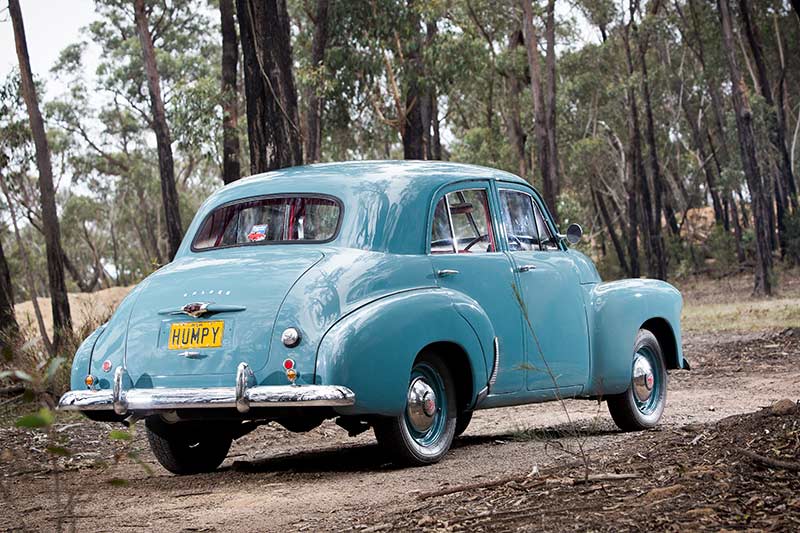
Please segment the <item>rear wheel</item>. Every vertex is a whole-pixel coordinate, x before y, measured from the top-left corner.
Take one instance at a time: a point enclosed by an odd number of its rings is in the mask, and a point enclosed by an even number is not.
[[[608,407],[611,415],[618,427],[624,431],[634,431],[648,429],[656,426],[662,416],[666,402],[668,377],[662,351],[657,339],[652,332],[642,329],[638,333],[634,347],[634,352],[632,364],[632,378],[629,388],[623,393],[608,398]]]
[[[465,432],[469,425],[473,416],[474,410],[465,410],[460,413],[457,418],[457,422],[455,432],[455,437],[459,437]]]
[[[233,439],[229,432],[219,431],[211,425],[202,426],[191,423],[182,423],[168,424],[159,417],[147,417],[146,424],[148,440],[152,451],[156,458],[163,467],[174,474],[183,475],[212,472],[223,462],[227,455]]]
[[[435,463],[442,459],[449,449],[455,436],[457,421],[457,410],[454,380],[451,373],[441,357],[434,353],[428,352],[419,356],[412,367],[407,394],[406,408],[402,415],[377,421],[374,426],[375,435],[380,445],[388,451],[396,462],[413,466],[417,466]]]

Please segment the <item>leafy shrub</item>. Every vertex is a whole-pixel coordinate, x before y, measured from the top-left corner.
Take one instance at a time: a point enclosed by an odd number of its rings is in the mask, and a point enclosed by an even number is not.
[[[708,237],[707,244],[710,256],[713,261],[711,268],[713,272],[719,275],[727,274],[733,271],[738,266],[736,251],[736,243],[734,235],[730,232],[726,231],[722,226],[716,224]]]
[[[796,212],[784,218],[785,228],[785,233],[784,231],[786,250],[786,255],[785,259],[791,264],[796,265],[800,264],[800,213]]]

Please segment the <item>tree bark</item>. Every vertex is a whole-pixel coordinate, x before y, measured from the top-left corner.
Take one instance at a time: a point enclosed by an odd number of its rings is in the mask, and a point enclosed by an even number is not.
[[[4,346],[7,341],[19,331],[19,327],[15,318],[13,288],[11,282],[10,271],[7,263],[2,245],[2,241],[0,241],[0,349]]]
[[[551,212],[555,212],[556,204],[556,194],[555,185],[551,180],[549,149],[549,141],[547,133],[547,116],[543,91],[543,79],[538,48],[538,38],[533,23],[533,16],[531,0],[520,0],[523,11],[523,33],[525,42],[534,112],[534,141],[536,153],[536,159],[533,163],[533,168],[538,168],[541,181],[543,197]]]
[[[733,100],[742,164],[752,200],[753,217],[755,230],[756,258],[754,294],[771,295],[772,259],[769,246],[769,232],[767,210],[765,205],[767,201],[764,192],[764,187],[756,156],[752,113],[736,55],[730,11],[729,0],[718,0],[724,46],[731,78]]]
[[[769,139],[778,154],[777,171],[774,188],[776,197],[778,238],[782,257],[786,250],[785,217],[788,213],[789,202],[796,210],[797,204],[797,194],[790,156],[786,142],[786,131],[782,120],[781,101],[776,102],[773,95],[765,61],[759,27],[754,23],[750,3],[746,0],[739,0],[743,29],[753,56],[761,94],[769,108],[767,119],[767,127],[769,131]]]
[[[619,262],[622,269],[628,276],[632,276],[625,254],[625,250],[614,228],[612,219],[610,215],[602,195],[592,187],[592,193],[595,198],[599,211],[610,237]]]
[[[440,130],[440,125],[438,107],[438,100],[435,94],[432,95],[431,108],[432,138],[432,158],[435,160],[442,160],[443,155],[442,150]]]
[[[145,9],[145,0],[134,0],[134,11],[137,31],[142,51],[142,55],[148,87],[152,117],[152,128],[156,138],[163,205],[164,209],[168,244],[169,260],[173,259],[179,248],[183,235],[180,213],[178,196],[175,183],[174,166],[170,133],[166,118],[166,114],[160,86],[160,80],[152,38],[148,25],[148,14]]]
[[[405,123],[401,129],[403,145],[404,159],[411,159],[422,160],[426,158],[424,143],[424,130],[422,104],[425,94],[421,87],[420,80],[420,74],[424,67],[422,55],[422,36],[419,30],[420,24],[419,16],[413,6],[414,1],[408,0],[409,14],[409,26],[415,30],[415,37],[410,41],[405,53],[405,60],[408,64],[404,81],[405,102],[404,107]]]
[[[6,199],[14,233],[20,255],[24,265],[24,271],[27,284],[27,288],[31,301],[41,338],[46,351],[51,357],[56,356],[58,352],[48,336],[42,313],[38,304],[36,282],[34,278],[34,270],[24,242],[21,235],[14,207],[11,200],[11,196],[4,180],[0,178],[0,187]]]
[[[689,126],[693,145],[697,153],[698,162],[702,167],[706,180],[707,189],[712,201],[712,206],[714,211],[716,223],[722,225],[726,231],[729,231],[729,226],[725,217],[722,203],[718,189],[717,179],[706,153],[704,140],[694,110],[692,109],[687,95],[679,96],[686,121]]]
[[[654,211],[649,210],[649,187],[645,176],[642,192],[645,197],[645,216],[650,218],[646,225],[650,227],[651,254],[649,258],[649,267],[651,276],[663,280],[667,280],[667,259],[664,250],[664,243],[661,229],[662,197],[664,190],[663,177],[658,157],[655,130],[655,124],[653,116],[651,98],[646,59],[647,46],[645,37],[639,39],[639,58],[642,77],[641,84],[644,99],[645,109],[646,137],[649,150],[649,157],[654,197]]]
[[[251,172],[252,174],[303,164],[302,143],[299,127],[297,93],[293,76],[289,18],[285,0],[237,0],[237,10],[244,61],[245,93],[247,104],[248,132]]]
[[[238,89],[237,85],[238,49],[238,40],[234,17],[234,7],[233,0],[220,0],[220,11],[222,40],[221,93],[223,117],[222,121],[223,139],[223,160],[222,177],[225,184],[231,183],[239,179],[241,175],[240,160],[240,146],[238,130]]]
[[[523,83],[513,70],[504,74],[508,102],[505,120],[507,133],[510,143],[513,147],[516,155],[518,172],[521,177],[530,180],[530,158],[526,148],[526,135],[521,123],[520,100],[519,96],[522,92]],[[518,46],[524,42],[521,30],[513,31],[509,37],[508,52],[513,57]]]
[[[635,226],[639,224],[639,212],[640,206],[642,211],[641,223],[644,245],[647,252],[649,272],[651,276],[656,276],[657,269],[652,262],[654,256],[652,241],[652,208],[650,190],[644,165],[641,143],[641,132],[636,93],[633,86],[628,84],[627,94],[629,114],[628,119],[629,139],[630,185],[628,190],[629,200],[628,212],[632,233],[629,243],[629,253],[631,257],[631,268],[637,278],[639,274],[638,255],[638,245],[630,242],[637,237],[633,231]],[[634,76],[635,72],[630,43],[630,30],[633,23],[632,19],[625,29],[623,35],[628,73],[630,77]],[[637,254],[636,261],[632,255]]]
[[[322,84],[325,54],[328,38],[328,0],[317,0],[314,17],[314,31],[312,40],[311,61],[314,70],[313,81],[307,88],[305,92],[306,111],[305,154],[307,163],[320,162],[321,154],[322,132],[322,113],[324,102],[322,95]]]
[[[549,0],[546,8],[545,37],[547,41],[546,47],[545,68],[547,72],[544,97],[545,103],[546,127],[548,158],[548,179],[554,191],[554,199],[549,205],[552,216],[558,223],[557,198],[560,192],[559,165],[556,122],[557,106],[556,96],[557,89],[555,41],[555,0]]]
[[[705,48],[699,26],[698,16],[695,3],[695,0],[688,0],[688,6],[690,11],[692,30],[698,48],[694,49],[701,66],[703,78],[706,82],[711,102],[712,111],[714,116],[714,125],[720,140],[719,145],[719,156],[721,159],[720,164],[725,165],[730,160],[725,133],[726,130],[724,120],[722,99],[719,88],[720,84],[714,77],[712,73],[707,67],[705,56]],[[688,28],[689,23],[687,20],[686,24]]]
[[[54,348],[57,352],[62,348],[65,337],[70,335],[72,330],[71,316],[64,274],[59,221],[56,205],[50,150],[39,105],[30,64],[22,15],[18,0],[9,0],[9,11],[14,30],[16,51],[19,63],[21,87],[28,114],[35,147],[36,161],[39,174],[39,185],[41,200],[42,223],[45,240],[48,274],[48,282],[51,299],[54,335]]]

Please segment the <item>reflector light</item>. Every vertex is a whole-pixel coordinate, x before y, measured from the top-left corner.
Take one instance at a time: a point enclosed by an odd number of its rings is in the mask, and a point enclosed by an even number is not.
[[[294,368],[295,364],[295,362],[291,359],[286,359],[284,360],[283,365],[286,370],[289,370]]]
[[[87,375],[85,379],[85,384],[90,388],[94,385],[95,381],[95,380],[94,376],[91,375]]]
[[[284,345],[291,348],[297,346],[299,343],[301,338],[300,333],[297,329],[292,327],[285,329],[281,336],[281,340]]]
[[[294,383],[297,377],[297,373],[296,370],[292,369],[288,369],[286,372],[287,378],[288,378],[290,382]]]
[[[111,370],[112,366],[112,364],[110,360],[105,360],[102,365],[102,369],[104,372],[108,372]]]

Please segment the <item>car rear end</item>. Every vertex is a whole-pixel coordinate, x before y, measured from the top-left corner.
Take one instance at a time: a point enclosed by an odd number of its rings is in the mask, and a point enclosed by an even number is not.
[[[77,353],[73,366],[72,389],[60,399],[59,409],[82,411],[95,418],[116,419],[162,414],[180,418],[232,418],[253,417],[262,408],[271,409],[262,415],[279,416],[281,408],[327,409],[354,404],[354,394],[340,385],[318,385],[300,376],[291,357],[281,354],[271,358],[271,350],[276,341],[290,347],[301,342],[302,332],[288,328],[275,331],[277,318],[286,297],[298,280],[325,257],[318,244],[333,240],[341,222],[342,206],[336,198],[304,194],[300,195],[274,195],[238,200],[208,211],[191,240],[191,250],[147,278],[124,300],[111,320],[88,339]]]

